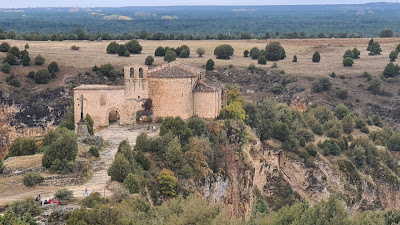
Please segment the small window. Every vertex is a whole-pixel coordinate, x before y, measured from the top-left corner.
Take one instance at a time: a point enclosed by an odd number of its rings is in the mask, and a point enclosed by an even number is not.
[[[138,96],[138,99],[140,99],[140,96]]]
[[[143,68],[139,68],[139,78],[143,78],[144,77],[143,74]]]
[[[130,78],[134,78],[134,68],[130,68]]]

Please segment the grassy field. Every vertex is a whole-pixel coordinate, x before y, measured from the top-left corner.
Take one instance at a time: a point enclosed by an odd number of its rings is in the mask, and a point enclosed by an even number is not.
[[[51,86],[56,82],[62,85],[67,77],[75,76],[79,73],[90,71],[93,66],[109,63],[120,69],[125,65],[138,63],[143,64],[145,58],[149,55],[154,55],[154,50],[159,46],[177,47],[184,44],[188,45],[191,49],[191,54],[190,58],[177,60],[187,64],[200,67],[205,64],[206,60],[210,58],[214,59],[217,67],[226,67],[231,64],[236,67],[248,67],[250,63],[254,63],[259,67],[267,68],[271,66],[273,62],[268,62],[265,66],[258,65],[256,60],[242,57],[245,49],[249,50],[253,47],[264,48],[271,40],[267,41],[261,40],[238,40],[220,41],[212,40],[190,41],[139,41],[143,48],[142,54],[123,57],[106,53],[106,48],[110,41],[82,41],[44,42],[33,42],[10,40],[6,40],[9,44],[18,46],[22,50],[27,42],[30,46],[29,50],[32,61],[35,56],[40,54],[46,58],[46,65],[52,61],[58,62],[61,69],[59,78],[45,86]],[[381,74],[385,66],[389,61],[388,55],[400,42],[400,38],[374,39],[381,44],[382,54],[375,56],[368,56],[366,49],[369,39],[309,39],[279,40],[285,49],[287,54],[287,59],[278,62],[279,69],[283,70],[288,74],[299,76],[325,76],[333,71],[338,75],[344,75],[348,76],[359,75],[366,71],[374,75]],[[217,60],[213,54],[215,47],[222,44],[231,44],[235,50],[234,56],[229,60]],[[352,68],[348,68],[342,66],[342,56],[347,49],[352,49],[355,47],[361,51],[361,58],[356,60]],[[28,67],[13,67],[13,74],[25,77],[28,72],[32,70],[37,70],[42,67],[32,65]],[[321,63],[313,63],[311,60],[313,52],[318,50],[321,54]],[[206,54],[201,58],[197,57],[195,50],[200,47],[206,48]],[[160,65],[164,63],[162,57],[155,57],[155,65]],[[80,46],[80,50],[74,51],[70,49],[72,45]],[[297,55],[298,59],[297,63],[292,62],[293,55]],[[5,53],[1,53],[0,58],[5,57]],[[6,75],[2,74],[0,78],[5,79]],[[124,43],[123,40],[118,43]]]

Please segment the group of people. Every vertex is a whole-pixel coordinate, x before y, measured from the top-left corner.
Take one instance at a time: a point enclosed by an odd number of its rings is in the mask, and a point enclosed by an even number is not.
[[[42,202],[41,195],[39,194],[37,195],[35,200],[37,204],[43,205],[52,204],[52,202],[57,205],[59,205],[59,201],[57,200],[56,200],[53,202],[51,198],[47,199],[48,198],[43,199],[45,200],[43,201]]]

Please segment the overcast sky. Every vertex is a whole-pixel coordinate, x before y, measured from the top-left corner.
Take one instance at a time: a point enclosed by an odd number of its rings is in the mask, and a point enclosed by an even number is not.
[[[135,6],[160,6],[183,5],[293,5],[316,4],[350,4],[367,3],[374,0],[302,0],[233,0],[153,0],[149,1],[127,0],[0,0],[0,8],[15,8],[38,7],[112,7]]]

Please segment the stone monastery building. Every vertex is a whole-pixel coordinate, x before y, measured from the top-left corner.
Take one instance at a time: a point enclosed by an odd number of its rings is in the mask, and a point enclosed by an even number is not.
[[[203,118],[216,118],[223,106],[224,92],[223,88],[217,84],[205,79],[205,70],[188,66],[178,62],[173,62],[153,69],[149,70],[147,66],[138,65],[124,66],[124,86],[98,85],[80,85],[74,89],[74,105],[75,123],[79,122],[81,117],[81,95],[83,98],[83,111],[84,115],[89,114],[94,121],[94,127],[108,126],[110,121],[117,121],[121,124],[134,124],[136,121],[136,115],[138,111],[144,110],[142,105],[149,97],[152,101],[154,118],[158,117],[179,116],[184,119],[196,116]]]

